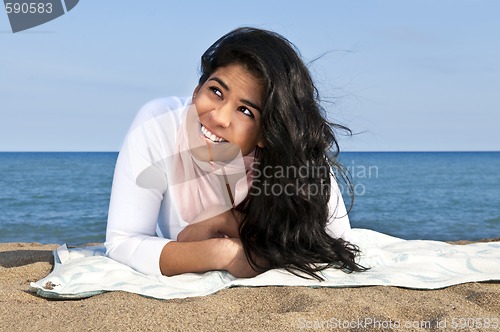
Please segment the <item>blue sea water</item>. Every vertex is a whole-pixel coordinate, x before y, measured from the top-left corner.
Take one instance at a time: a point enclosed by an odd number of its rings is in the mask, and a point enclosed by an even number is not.
[[[350,172],[354,181],[355,200],[350,216],[352,227],[371,229],[406,239],[459,240],[463,239],[472,240],[500,237],[500,152],[363,152],[342,152],[340,159]],[[5,152],[0,154],[0,242],[28,242],[81,244],[104,241],[108,206],[113,174],[117,153],[29,153]]]
[[[407,239],[424,239],[448,241],[455,240],[476,240],[484,238],[500,238],[500,152],[377,152],[375,153],[344,153],[340,158],[342,163],[350,172],[353,178],[355,197],[353,208],[350,218],[352,227],[373,229],[380,232]]]
[[[117,153],[7,153],[0,153],[0,242],[28,242],[80,244],[92,242],[103,242],[105,238],[105,230],[112,179]]]

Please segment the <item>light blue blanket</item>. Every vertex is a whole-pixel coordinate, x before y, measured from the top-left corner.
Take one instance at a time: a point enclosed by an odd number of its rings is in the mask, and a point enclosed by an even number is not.
[[[321,281],[304,279],[282,270],[272,270],[253,278],[236,278],[226,272],[215,271],[202,274],[188,273],[172,277],[144,275],[105,256],[103,247],[89,247],[69,249],[64,245],[54,250],[55,262],[54,270],[46,277],[30,285],[30,290],[42,297],[64,299],[84,298],[108,291],[125,291],[161,299],[183,298],[208,295],[225,288],[237,286],[277,286],[348,287],[378,285],[395,286],[418,289],[436,289],[467,282],[495,280],[500,280],[500,242],[478,243],[466,245],[453,245],[438,241],[404,240],[365,229],[352,229],[347,239],[361,247],[362,253],[359,263],[372,268],[366,272],[347,274],[336,269],[327,269],[321,273],[327,281]]]

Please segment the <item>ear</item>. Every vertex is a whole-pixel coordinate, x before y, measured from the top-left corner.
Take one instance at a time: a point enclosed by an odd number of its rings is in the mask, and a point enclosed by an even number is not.
[[[196,95],[199,91],[201,87],[200,85],[197,85],[193,92],[192,100],[193,98],[193,101]]]
[[[257,146],[260,148],[264,148],[265,146],[264,137],[263,139],[262,133],[260,137],[260,138],[257,143]]]

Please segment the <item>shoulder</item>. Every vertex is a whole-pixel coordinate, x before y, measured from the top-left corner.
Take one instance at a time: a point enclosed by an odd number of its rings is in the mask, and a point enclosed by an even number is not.
[[[142,106],[136,115],[131,128],[132,129],[151,121],[158,121],[171,120],[168,122],[174,122],[171,124],[178,124],[180,121],[180,116],[189,105],[192,98],[169,97],[158,98],[148,102]]]
[[[176,137],[184,111],[188,108],[191,103],[191,98],[168,97],[164,98],[155,99],[145,104],[138,112],[133,122],[128,131],[125,142],[131,156],[138,155],[149,163],[161,160],[164,156],[172,154],[175,147]]]
[[[190,98],[184,97],[178,97],[172,96],[168,97],[154,99],[146,103],[140,110],[147,110],[153,112],[157,112],[174,111],[178,109],[183,108],[190,102]]]

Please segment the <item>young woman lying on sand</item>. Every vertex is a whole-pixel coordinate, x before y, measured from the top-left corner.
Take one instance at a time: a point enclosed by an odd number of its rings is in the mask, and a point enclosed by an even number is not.
[[[164,98],[147,103],[137,114],[118,157],[113,182],[105,244],[108,256],[143,273],[171,276],[183,273],[225,270],[237,277],[253,277],[268,269],[283,268],[301,276],[322,279],[319,271],[331,267],[352,271],[364,270],[354,261],[359,249],[341,238],[350,226],[345,206],[333,172],[343,175],[342,169],[335,159],[339,148],[332,128],[348,129],[328,122],[320,105],[318,94],[307,68],[290,42],[277,33],[253,28],[239,28],[218,39],[201,57],[201,76],[191,98]]]

